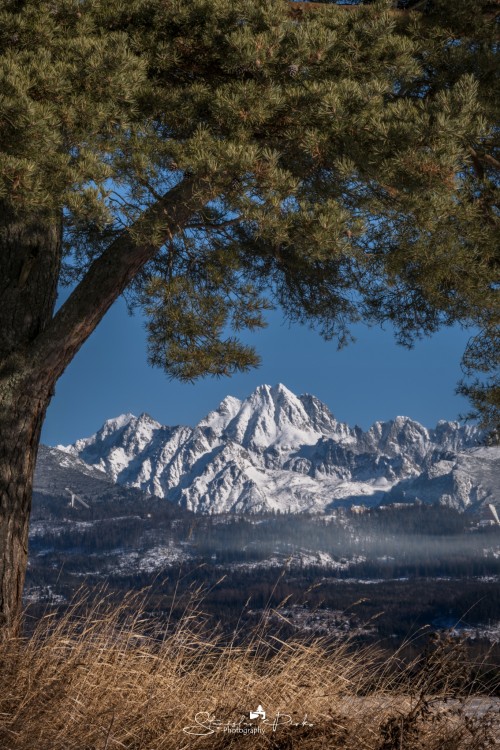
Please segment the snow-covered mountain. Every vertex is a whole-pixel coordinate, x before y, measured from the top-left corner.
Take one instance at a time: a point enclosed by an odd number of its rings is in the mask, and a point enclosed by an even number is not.
[[[166,427],[145,414],[138,417],[128,414],[107,421],[96,434],[68,446],[58,446],[59,450],[100,471],[118,484],[139,488],[151,494],[165,498],[190,510],[207,513],[279,511],[284,512],[323,511],[340,503],[354,504],[421,500],[446,503],[463,510],[500,499],[500,449],[480,448],[478,428],[442,421],[431,431],[407,417],[376,423],[367,431],[337,421],[326,405],[311,395],[296,396],[282,384],[273,387],[261,385],[244,401],[229,396],[193,428],[184,426]]]

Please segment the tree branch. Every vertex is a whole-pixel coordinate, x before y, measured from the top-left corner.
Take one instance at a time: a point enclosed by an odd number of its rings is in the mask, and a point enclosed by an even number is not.
[[[497,169],[500,169],[500,161],[499,161],[489,154],[485,154],[480,156],[491,166]]]
[[[192,177],[187,178],[170,190],[157,202],[143,213],[134,225],[126,230],[93,262],[85,276],[56,314],[47,328],[34,342],[30,350],[30,361],[38,373],[44,373],[46,382],[52,384],[57,380],[78,350],[94,330],[112,304],[146,263],[157,253],[166,240],[185,226],[194,212],[201,209],[213,195],[214,190],[206,181]],[[160,221],[164,222],[162,237],[150,242],[138,241],[132,236],[145,231]]]

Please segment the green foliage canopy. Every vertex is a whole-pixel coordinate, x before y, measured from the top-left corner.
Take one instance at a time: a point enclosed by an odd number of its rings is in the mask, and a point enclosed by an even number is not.
[[[498,420],[499,229],[498,32],[482,0],[433,1],[429,15],[411,14],[400,23],[383,0],[348,13],[327,5],[294,19],[285,0],[0,0],[0,199],[3,209],[19,216],[63,217],[66,256],[59,281],[75,284],[113,241],[126,231],[138,242],[157,243],[159,252],[136,276],[127,292],[130,305],[141,305],[149,315],[150,360],[176,378],[193,379],[205,373],[226,374],[258,363],[257,355],[227,331],[263,326],[265,308],[278,303],[290,319],[318,325],[324,336],[346,343],[352,322],[392,323],[402,344],[456,322],[479,330],[465,353],[464,366],[473,379],[461,386],[490,427]],[[211,199],[164,242],[161,218],[139,221],[172,187],[188,177],[202,179],[211,186]]]

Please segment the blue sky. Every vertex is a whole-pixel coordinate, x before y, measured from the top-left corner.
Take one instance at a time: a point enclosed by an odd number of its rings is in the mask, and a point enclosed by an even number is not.
[[[453,393],[460,375],[460,359],[470,334],[457,328],[444,330],[431,338],[418,343],[409,351],[396,345],[391,332],[359,325],[354,331],[357,342],[338,352],[334,342],[326,342],[315,332],[305,327],[285,325],[279,310],[269,315],[270,327],[245,338],[255,344],[262,358],[261,367],[248,373],[222,379],[205,378],[192,385],[170,381],[162,371],[150,367],[147,363],[144,321],[140,316],[129,317],[123,301],[119,299],[80,351],[58,383],[55,396],[49,408],[42,438],[47,445],[66,444],[96,431],[106,419],[125,412],[139,414],[145,411],[164,424],[194,424],[229,394],[243,398],[259,384],[282,382],[297,394],[308,392],[317,396],[327,404],[338,419],[366,428],[375,421],[390,419],[398,415],[407,415],[430,427],[440,419],[456,419],[459,413],[467,410],[467,401]]]

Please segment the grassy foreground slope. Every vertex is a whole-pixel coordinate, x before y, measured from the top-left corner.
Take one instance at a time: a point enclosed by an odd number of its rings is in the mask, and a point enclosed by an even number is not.
[[[188,604],[180,623],[153,622],[131,596],[118,608],[104,596],[98,601],[82,598],[60,619],[49,615],[40,621],[30,638],[7,641],[0,645],[0,747],[4,750],[79,750],[190,750],[220,748],[312,750],[486,750],[500,744],[499,701],[488,697],[499,685],[473,680],[474,666],[467,662],[459,642],[440,637],[415,661],[405,665],[399,654],[384,660],[373,647],[356,649],[348,640],[328,642],[324,639],[286,641],[265,632],[265,617],[242,642],[240,632],[230,641],[215,634],[195,601]],[[260,705],[267,715],[250,718]]]

